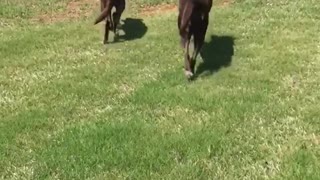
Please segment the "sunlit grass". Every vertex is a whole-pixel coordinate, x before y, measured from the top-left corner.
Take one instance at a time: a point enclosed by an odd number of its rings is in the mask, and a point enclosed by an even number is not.
[[[188,83],[183,76],[183,58],[179,43],[175,12],[142,18],[143,22],[136,20],[131,31],[140,30],[132,34],[131,40],[103,46],[101,27],[92,25],[91,19],[80,19],[68,23],[36,24],[23,26],[19,23],[0,29],[0,179],[226,179],[319,179],[320,158],[319,87],[320,45],[318,13],[320,9],[317,1],[274,1],[243,0],[232,3],[216,3],[212,11],[202,61],[199,57],[198,65],[202,72],[194,82]],[[21,11],[11,8],[11,13],[6,13],[2,18],[14,18]],[[32,12],[27,16],[32,18],[35,12],[46,10],[39,4],[36,11],[23,9]],[[0,10],[7,8],[7,4],[0,3]],[[131,14],[125,14],[124,19]]]

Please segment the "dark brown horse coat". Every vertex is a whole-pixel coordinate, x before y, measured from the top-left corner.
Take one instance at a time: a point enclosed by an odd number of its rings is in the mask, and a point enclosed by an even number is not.
[[[197,57],[203,45],[207,29],[209,18],[209,14],[211,10],[212,4],[212,0],[179,0],[179,7],[178,24],[179,32],[181,40],[181,45],[185,51],[185,74],[188,79],[192,78],[194,74],[194,70]],[[190,58],[189,52],[189,48],[190,42],[192,35],[194,40],[194,50],[192,55]]]
[[[106,22],[105,28],[104,43],[105,44],[107,43],[109,34],[109,30],[113,31],[116,34],[117,27],[118,25],[122,14],[125,9],[125,0],[101,0],[101,13],[96,19],[94,23],[94,24],[98,24],[99,23],[105,19],[107,19]],[[114,6],[116,10],[111,17],[111,11]]]

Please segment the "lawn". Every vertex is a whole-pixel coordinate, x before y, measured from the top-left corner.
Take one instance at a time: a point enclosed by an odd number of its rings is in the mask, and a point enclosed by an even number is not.
[[[198,60],[197,69],[198,78],[192,82],[187,82],[183,73],[183,53],[180,48],[176,22],[178,12],[170,6],[149,7],[162,1],[156,0],[130,1],[126,12],[122,18],[125,23],[120,31],[123,41],[103,46],[102,41],[103,37],[102,24],[94,26],[93,21],[98,12],[98,1],[77,0],[70,3],[69,0],[33,0],[29,1],[15,0],[1,0],[0,5],[0,179],[231,179],[320,179],[320,23],[320,5],[317,0],[238,0],[234,1],[220,0],[215,1],[202,55]]]

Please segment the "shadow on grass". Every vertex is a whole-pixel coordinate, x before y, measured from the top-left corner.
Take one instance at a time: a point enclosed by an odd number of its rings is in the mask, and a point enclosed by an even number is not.
[[[231,36],[219,36],[213,35],[210,40],[209,42],[205,42],[202,49],[201,53],[200,53],[203,60],[203,61],[197,68],[195,76],[197,77],[203,74],[207,75],[211,75],[219,70],[223,67],[227,67],[231,65],[233,54],[234,56],[234,44],[235,38]]]
[[[125,23],[121,25],[120,30],[121,30],[125,31],[123,35],[119,35],[116,37],[115,38],[114,43],[120,42],[133,40],[141,38],[145,35],[148,29],[146,25],[144,23],[142,19],[127,18],[122,22]]]

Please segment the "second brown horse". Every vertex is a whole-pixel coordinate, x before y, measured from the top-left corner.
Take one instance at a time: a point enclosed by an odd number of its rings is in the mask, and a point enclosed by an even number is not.
[[[117,32],[116,32],[118,24],[119,24],[120,20],[122,14],[125,9],[125,0],[101,0],[101,13],[96,19],[94,23],[95,24],[97,24],[106,19],[105,30],[104,40],[103,42],[105,45],[108,41],[109,33],[109,31],[113,31],[117,36]],[[114,6],[115,8],[115,12],[114,12],[111,17],[111,11]]]

